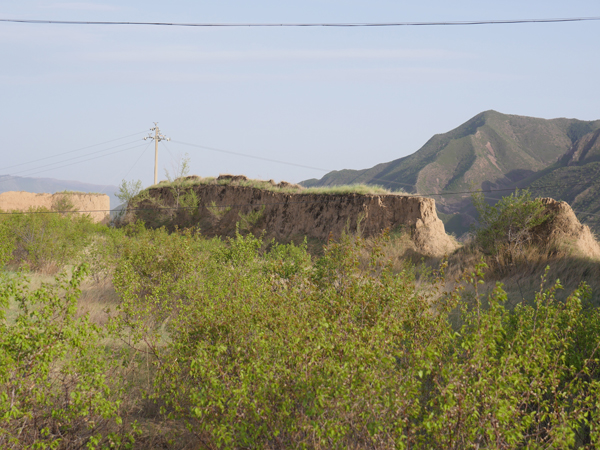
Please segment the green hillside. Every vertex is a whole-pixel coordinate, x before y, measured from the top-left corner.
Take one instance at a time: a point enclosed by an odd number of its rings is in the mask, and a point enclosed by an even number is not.
[[[537,118],[503,114],[490,110],[479,114],[457,128],[446,133],[433,136],[424,146],[412,155],[362,170],[342,170],[329,173],[319,180],[313,179],[300,183],[306,186],[321,186],[358,183],[375,184],[391,189],[424,194],[453,192],[477,188],[494,189],[512,186],[559,161],[581,137],[600,128],[600,121],[591,122],[562,118],[549,120]],[[465,204],[464,196],[449,195],[437,197],[439,208],[448,214],[461,210]]]
[[[413,154],[390,162],[379,164],[369,169],[332,171],[319,180],[313,179],[299,183],[308,187],[359,183],[380,185],[392,190],[427,195],[435,195],[439,215],[446,225],[447,231],[459,236],[466,232],[476,216],[469,194],[453,194],[457,192],[478,189],[503,191],[487,193],[488,201],[495,202],[511,188],[531,188],[535,196],[547,196],[570,203],[581,221],[589,225],[596,233],[600,233],[600,185],[594,183],[600,173],[600,120],[594,121],[560,118],[551,120],[529,117],[503,114],[490,110],[479,114],[453,130],[433,136],[423,147]]]
[[[600,233],[600,128],[586,134],[578,139],[569,151],[553,165],[516,184],[520,187],[528,188],[537,196],[550,197],[568,202],[573,208],[581,222],[590,226],[596,233]]]

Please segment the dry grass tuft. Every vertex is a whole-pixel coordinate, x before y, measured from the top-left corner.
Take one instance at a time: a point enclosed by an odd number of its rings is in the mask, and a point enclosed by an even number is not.
[[[107,281],[103,281],[99,283],[91,282],[86,283],[82,288],[82,292],[78,304],[78,316],[89,315],[91,322],[102,326],[106,324],[110,316],[110,311],[114,310],[119,301],[118,296],[111,282]]]
[[[499,258],[483,254],[471,240],[449,257],[449,263],[447,271],[448,280],[457,280],[464,272],[472,272],[477,264],[483,260],[488,264],[483,290],[491,292],[499,281],[502,285],[508,296],[509,305],[513,307],[526,299],[531,302],[539,291],[541,279],[549,266],[547,278],[547,287],[559,280],[564,289],[557,294],[557,299],[563,300],[583,282],[587,283],[592,289],[592,303],[600,307],[600,260],[594,252],[588,252],[579,245],[579,241],[566,239],[551,242],[546,245],[529,245],[510,263]],[[450,281],[449,286],[455,284]]]

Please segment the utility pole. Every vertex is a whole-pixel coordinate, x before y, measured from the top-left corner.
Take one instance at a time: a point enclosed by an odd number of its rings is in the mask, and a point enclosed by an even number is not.
[[[155,142],[155,156],[154,177],[154,186],[158,183],[157,175],[158,171],[158,143],[163,140],[169,141],[169,138],[161,134],[158,126],[158,122],[154,122],[154,127],[149,130],[155,132],[153,136],[151,132],[146,138],[145,136],[144,140],[153,139]]]

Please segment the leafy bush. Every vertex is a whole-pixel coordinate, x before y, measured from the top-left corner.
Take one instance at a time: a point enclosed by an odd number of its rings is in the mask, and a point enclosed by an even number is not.
[[[133,198],[134,198],[142,191],[143,187],[141,180],[133,181],[134,180],[127,181],[123,179],[120,185],[119,184],[118,190],[115,195],[123,204],[128,205]]]
[[[17,265],[28,264],[33,270],[49,272],[56,272],[62,269],[66,264],[75,264],[85,248],[91,241],[93,233],[106,227],[94,223],[89,216],[81,215],[70,215],[64,216],[51,212],[44,208],[30,209],[29,213],[18,213],[2,216],[0,227],[7,236],[2,245],[5,253],[7,248],[12,248],[12,255],[7,262]]]
[[[381,252],[382,245],[371,245],[368,265],[363,265],[364,240],[347,236],[326,246],[324,255],[313,264],[303,254],[302,247],[276,246],[266,253],[257,237],[238,235],[224,247],[219,247],[214,257],[195,258],[183,242],[172,240],[166,252],[179,254],[174,260],[166,254],[151,261],[145,255],[147,244],[125,257],[117,271],[117,286],[123,302],[121,319],[138,317],[137,345],[152,342],[156,374],[150,396],[162,406],[165,421],[183,421],[202,447],[227,448],[567,448],[586,445],[592,448],[600,443],[596,399],[600,389],[597,356],[599,314],[581,309],[588,294],[584,285],[564,303],[555,302],[554,289],[541,290],[532,306],[521,306],[511,313],[504,305],[506,295],[499,284],[485,303],[477,291],[486,264],[481,263],[456,291],[445,294],[443,272],[433,275],[418,288],[411,268],[395,273]],[[451,319],[458,312],[462,325],[456,330]],[[289,259],[296,261],[287,267],[276,263]],[[126,325],[131,331],[137,328],[131,319]]]
[[[76,318],[77,300],[80,293],[79,286],[86,272],[85,265],[73,271],[71,280],[64,276],[57,277],[55,284],[47,284],[33,292],[28,292],[26,279],[19,275],[10,279],[4,274],[0,287],[0,448],[50,448],[57,449],[118,447],[134,441],[128,433],[122,433],[120,411],[119,371],[117,366],[109,367],[110,361],[102,344],[105,332],[84,318]],[[5,312],[11,300],[17,301],[17,314],[11,321],[7,321]],[[108,381],[105,375],[112,371],[114,378]]]
[[[511,264],[522,254],[527,245],[531,243],[533,237],[532,230],[550,218],[544,214],[545,208],[540,199],[532,199],[529,190],[516,191],[509,196],[503,197],[497,204],[490,206],[486,201],[483,193],[473,194],[472,199],[479,216],[479,225],[474,231],[475,241],[484,253],[493,257],[500,264],[506,263]]]
[[[410,264],[399,265],[388,256],[389,236],[366,240],[347,235],[324,246],[322,257],[311,257],[303,245],[267,243],[251,234],[208,240],[190,230],[146,229],[142,222],[119,229],[88,233],[93,245],[81,256],[97,265],[97,272],[111,278],[120,299],[105,328],[76,313],[79,285],[88,269],[76,269],[72,279],[58,277],[55,283],[29,293],[21,275],[3,276],[0,294],[0,446],[20,448],[150,447],[149,422],[175,439],[161,441],[161,448],[437,448],[597,448],[600,444],[600,312],[590,306],[590,289],[583,284],[564,302],[555,300],[559,282],[548,289],[544,278],[534,301],[510,309],[501,283],[487,297],[478,292],[487,266],[482,262],[448,293],[444,262],[437,271],[418,273]],[[139,409],[140,439],[124,405],[135,404]],[[140,368],[140,357],[146,364],[142,377],[125,373]],[[175,440],[184,429],[191,441]]]

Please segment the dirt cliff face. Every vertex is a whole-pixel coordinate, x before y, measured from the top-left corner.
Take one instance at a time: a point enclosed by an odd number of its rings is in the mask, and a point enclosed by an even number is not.
[[[596,258],[600,258],[600,246],[594,237],[589,227],[580,223],[571,207],[568,203],[550,198],[542,198],[541,200],[546,209],[544,213],[550,215],[550,220],[533,230],[535,238],[542,244],[549,245],[572,245],[576,251],[585,256]]]
[[[443,222],[437,217],[434,200],[429,198],[393,195],[373,195],[345,194],[341,195],[285,193],[243,186],[221,185],[199,185],[186,188],[187,193],[181,193],[180,198],[193,192],[199,209],[189,209],[184,211],[164,210],[163,214],[170,214],[169,221],[180,226],[199,225],[204,235],[233,235],[236,223],[250,217],[256,220],[253,231],[265,230],[268,236],[283,241],[295,235],[325,240],[330,236],[337,239],[344,230],[353,232],[359,230],[365,236],[377,235],[385,229],[393,230],[402,227],[409,231],[419,251],[432,255],[442,255],[453,250],[456,244],[445,232]],[[164,219],[162,223],[155,221],[159,209],[177,205],[176,195],[171,187],[158,187],[149,190],[150,197],[137,205],[138,210],[148,209],[152,211],[137,211],[135,215],[149,223],[169,225]],[[181,220],[185,216],[187,223]]]
[[[110,199],[108,195],[102,194],[68,193],[58,193],[54,194],[21,192],[10,191],[0,194],[0,209],[4,211],[26,211],[32,208],[45,208],[49,210],[60,211],[65,211],[70,210],[77,211],[81,214],[89,214],[95,222],[102,222],[106,223],[108,221],[110,206]]]

